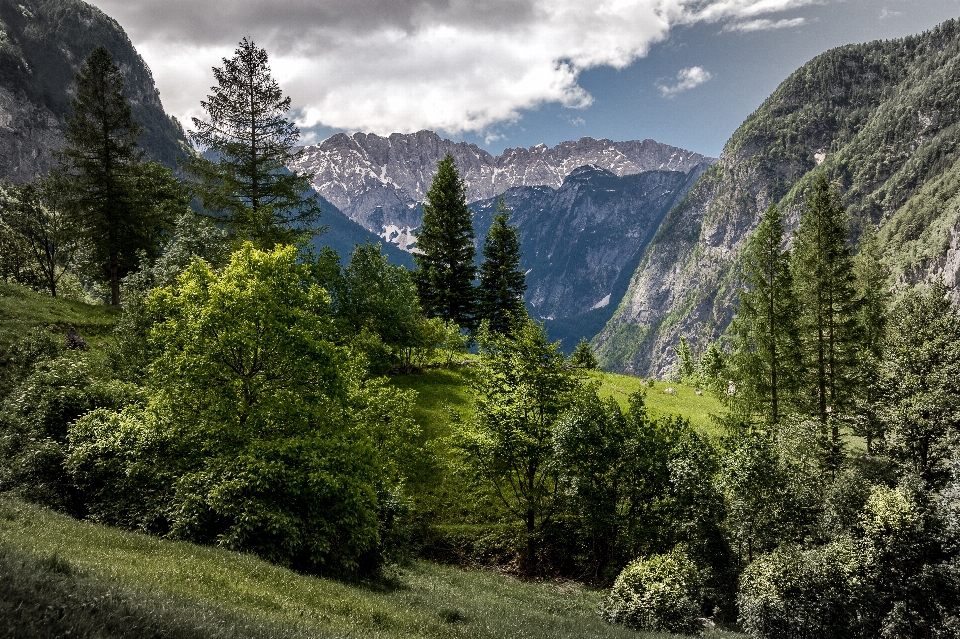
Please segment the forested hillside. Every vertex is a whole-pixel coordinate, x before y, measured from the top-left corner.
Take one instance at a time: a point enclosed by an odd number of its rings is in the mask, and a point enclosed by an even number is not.
[[[960,45],[958,21],[949,21],[924,34],[895,40],[845,46],[824,53],[793,73],[730,138],[720,159],[666,219],[646,253],[617,312],[595,341],[605,366],[641,374],[663,374],[674,361],[673,346],[685,335],[699,354],[729,326],[740,281],[738,265],[742,248],[768,205],[776,202],[786,211],[788,228],[797,226],[803,193],[811,185],[815,169],[820,169],[839,184],[843,203],[852,215],[851,242],[869,225],[878,226],[882,247],[898,281],[911,283],[942,274],[949,287],[957,286],[955,228],[960,181],[956,178],[960,156]]]

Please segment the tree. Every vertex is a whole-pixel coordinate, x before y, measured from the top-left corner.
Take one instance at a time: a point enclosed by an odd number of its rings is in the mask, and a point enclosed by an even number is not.
[[[775,206],[770,206],[748,243],[744,255],[744,289],[739,292],[739,301],[733,324],[734,345],[732,359],[736,389],[733,401],[746,413],[760,413],[767,424],[775,424],[781,419],[784,407],[797,391],[801,369],[799,336],[796,322],[798,311],[789,264],[790,252],[783,249],[784,231],[782,212]]]
[[[143,161],[143,151],[138,148],[137,140],[143,129],[133,120],[129,102],[123,95],[123,76],[108,50],[101,45],[93,50],[76,78],[76,95],[71,99],[72,112],[64,131],[66,145],[59,155],[60,167],[53,177],[64,198],[64,205],[79,231],[90,242],[93,264],[110,284],[111,304],[118,306],[120,302],[120,279],[137,267],[139,254],[156,255],[159,236],[171,223],[172,211],[183,207],[185,203],[177,182],[168,170],[156,163]]]
[[[887,329],[890,294],[887,284],[889,272],[883,261],[877,236],[871,225],[860,239],[858,253],[854,258],[854,269],[857,293],[860,304],[857,317],[860,329],[860,352],[856,369],[856,377],[861,390],[856,400],[856,433],[866,438],[867,454],[873,454],[873,441],[882,435],[882,421],[880,414],[884,400],[882,386],[882,364],[884,341]]]
[[[854,388],[854,372],[858,347],[857,300],[851,251],[847,245],[848,224],[846,211],[840,201],[840,195],[829,183],[825,173],[819,172],[812,187],[805,197],[805,208],[795,235],[792,266],[800,311],[800,328],[808,377],[806,396],[812,414],[831,429],[831,444],[836,449],[839,445],[839,414],[851,408]]]
[[[303,150],[296,150],[300,131],[286,116],[290,108],[290,97],[284,98],[278,84],[271,76],[267,53],[245,37],[231,59],[223,58],[223,68],[213,68],[216,85],[206,101],[201,101],[210,121],[193,118],[196,131],[192,136],[193,142],[213,156],[195,155],[185,164],[193,178],[192,189],[204,206],[222,214],[227,227],[240,239],[252,241],[259,247],[268,248],[316,233],[319,229],[312,227],[321,213],[316,198],[311,191],[312,174],[295,171],[288,168],[302,156]]]
[[[598,360],[589,342],[586,338],[581,338],[574,350],[570,356],[570,364],[583,369],[592,370],[597,369],[599,365]]]
[[[491,330],[498,332],[504,332],[510,328],[513,316],[524,312],[523,295],[526,289],[525,274],[520,268],[520,235],[518,227],[509,224],[510,210],[501,196],[498,203],[497,213],[485,239],[483,250],[484,261],[480,268],[480,275],[478,317],[489,321]]]
[[[474,264],[474,235],[471,211],[467,208],[465,186],[452,156],[448,153],[439,163],[424,204],[423,221],[417,233],[417,250],[414,259],[417,266],[414,277],[424,311],[428,317],[440,317],[468,328],[475,326],[475,294],[473,282],[476,272]]]
[[[894,307],[884,354],[885,379],[883,416],[886,424],[888,453],[908,471],[934,484],[944,480],[948,472],[947,464],[953,453],[952,439],[960,426],[960,318],[952,306],[943,282],[939,280],[930,286],[917,288],[907,293]]]
[[[475,419],[472,427],[461,432],[460,443],[481,476],[491,483],[500,499],[510,513],[523,524],[526,534],[525,564],[528,571],[535,571],[537,563],[537,534],[554,514],[559,467],[554,463],[554,429],[559,419],[573,404],[584,383],[577,370],[567,368],[558,343],[548,343],[544,326],[526,317],[518,319],[509,336],[481,329],[479,336],[481,359],[477,374]]]
[[[380,351],[384,351],[384,368],[389,368],[391,360],[403,354],[411,354],[411,349],[419,345],[421,334],[421,311],[414,284],[406,268],[389,264],[388,258],[381,253],[381,245],[368,242],[362,246],[357,245],[341,275],[335,278],[330,288],[333,296],[333,310],[336,324],[343,337],[357,337],[364,333],[375,336]],[[374,354],[369,352],[368,356],[375,369]]]
[[[17,245],[9,248],[18,254],[17,259],[30,263],[29,271],[39,276],[40,283],[53,297],[57,297],[57,285],[62,277],[73,264],[76,255],[81,246],[80,235],[67,218],[51,201],[51,195],[45,182],[37,182],[6,189],[0,202],[0,223],[6,237]]]

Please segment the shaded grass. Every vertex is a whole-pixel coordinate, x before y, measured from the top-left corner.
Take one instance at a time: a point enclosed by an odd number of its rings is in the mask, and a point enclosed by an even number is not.
[[[120,315],[120,311],[111,307],[90,305],[82,302],[51,297],[15,284],[0,282],[0,356],[12,344],[35,328],[45,327],[56,331],[65,332],[67,328],[73,327],[93,346],[91,338],[103,339],[109,336]]]
[[[525,583],[491,571],[467,571],[418,561],[402,572],[391,588],[345,583],[298,574],[246,555],[123,531],[76,520],[9,498],[0,499],[0,569],[19,575],[3,587],[0,611],[18,610],[16,637],[64,636],[67,629],[76,629],[70,636],[128,637],[192,637],[197,636],[411,638],[428,637],[501,638],[526,637],[532,639],[561,637],[606,638],[667,637],[672,635],[637,633],[604,623],[595,612],[602,593],[567,583]]]

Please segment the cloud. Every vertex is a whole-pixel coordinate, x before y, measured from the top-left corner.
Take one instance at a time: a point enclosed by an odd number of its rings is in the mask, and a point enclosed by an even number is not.
[[[898,17],[904,14],[900,11],[890,10],[888,8],[884,7],[881,11],[879,16],[879,20],[884,20],[890,17]]]
[[[153,71],[165,108],[189,126],[190,118],[204,115],[199,105],[213,82],[211,68],[232,55],[240,39],[247,35],[269,52],[272,72],[293,103],[301,129],[320,126],[385,134],[430,128],[453,135],[469,132],[486,132],[498,125],[518,122],[523,111],[554,103],[576,110],[590,105],[594,98],[577,83],[583,70],[604,66],[621,69],[643,56],[680,24],[748,21],[824,0],[593,0],[421,0],[221,0],[215,3],[192,0],[91,0],[123,26]]]
[[[758,19],[740,22],[728,23],[721,31],[728,32],[749,32],[778,29],[789,28],[801,26],[806,22],[805,18],[799,17],[797,18],[776,20],[764,19]]]
[[[674,86],[656,85],[660,90],[663,97],[671,98],[681,92],[697,87],[711,79],[712,75],[701,67],[697,66],[681,70],[677,75],[678,82]]]

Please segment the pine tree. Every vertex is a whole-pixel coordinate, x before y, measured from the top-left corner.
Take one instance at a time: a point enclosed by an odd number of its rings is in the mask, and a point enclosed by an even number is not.
[[[856,400],[857,433],[865,438],[868,454],[873,454],[873,441],[882,435],[882,420],[880,415],[885,398],[881,388],[882,384],[881,368],[883,357],[883,350],[888,321],[888,307],[890,303],[890,292],[887,286],[889,272],[883,261],[878,239],[874,227],[868,226],[859,243],[859,249],[854,259],[854,270],[859,307],[857,317],[860,329],[860,354],[857,361],[856,376],[858,385],[861,390]]]
[[[172,208],[183,206],[182,197],[170,172],[159,164],[143,161],[143,151],[136,145],[143,128],[133,120],[130,104],[123,95],[123,76],[108,50],[101,45],[93,50],[76,78],[76,93],[71,102],[72,112],[64,131],[66,145],[59,155],[60,167],[53,177],[64,198],[64,206],[92,247],[92,260],[109,283],[112,305],[120,304],[120,279],[137,267],[139,253],[156,254],[160,233],[172,224]]]
[[[846,210],[841,204],[839,194],[829,183],[825,174],[821,172],[816,176],[813,188],[804,196],[805,208],[795,235],[792,265],[801,315],[801,331],[804,350],[805,368],[808,372],[807,395],[809,412],[831,427],[831,442],[835,449],[839,444],[839,420],[830,418],[848,410],[853,402],[853,383],[858,341],[857,318],[857,300],[851,251],[847,245],[848,224]]]
[[[520,268],[520,234],[517,226],[509,224],[510,210],[501,196],[498,205],[497,212],[485,239],[483,250],[484,261],[480,268],[479,305],[479,319],[489,320],[491,330],[502,333],[507,332],[511,326],[513,317],[524,312],[523,295],[526,289],[525,275]]]
[[[298,237],[311,235],[320,229],[312,227],[320,213],[315,194],[311,191],[312,174],[292,171],[287,168],[302,156],[303,150],[295,150],[299,137],[298,128],[285,117],[290,108],[290,97],[284,98],[276,81],[271,76],[267,53],[245,37],[231,59],[223,58],[223,68],[213,68],[216,85],[206,101],[201,101],[210,121],[194,118],[193,141],[202,149],[213,153],[214,160],[197,154],[185,166],[193,178],[192,188],[204,206],[221,214],[231,232],[240,239],[251,241],[262,249],[293,242]]]
[[[735,404],[745,413],[761,413],[768,424],[777,423],[797,389],[801,363],[799,336],[796,322],[798,309],[794,295],[789,260],[791,255],[783,247],[785,233],[782,212],[775,206],[770,206],[746,247],[744,271],[745,289],[739,293],[739,303],[732,327],[735,341],[732,365],[736,382]]]
[[[423,309],[427,316],[452,320],[461,326],[472,328],[475,323],[475,294],[473,282],[476,272],[474,261],[475,254],[472,215],[466,204],[465,186],[452,156],[448,153],[439,163],[424,204],[423,220],[417,234],[417,250],[414,259],[417,266],[414,276]]]

